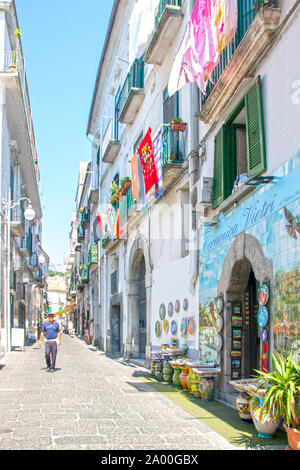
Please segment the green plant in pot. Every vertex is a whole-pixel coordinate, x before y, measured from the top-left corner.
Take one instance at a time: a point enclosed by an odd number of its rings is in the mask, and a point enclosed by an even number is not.
[[[177,132],[184,132],[186,129],[187,123],[183,122],[182,118],[178,117],[179,118],[173,118],[171,124],[170,122],[170,127],[172,131]]]
[[[259,384],[258,389],[264,386],[268,387],[265,395],[264,406],[268,412],[276,412],[284,419],[284,426],[288,437],[289,447],[294,450],[300,450],[300,414],[299,410],[300,388],[300,364],[295,361],[292,353],[287,354],[274,353],[271,358],[273,372],[267,372],[257,371]]]
[[[124,177],[121,182],[120,187],[121,185],[121,191],[122,195],[126,194],[131,185],[131,178],[129,177]]]

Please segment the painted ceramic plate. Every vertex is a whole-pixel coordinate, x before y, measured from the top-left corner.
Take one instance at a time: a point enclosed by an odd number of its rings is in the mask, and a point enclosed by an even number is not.
[[[195,322],[193,317],[189,317],[188,319],[187,326],[188,333],[191,335],[194,334],[195,328]]]
[[[168,307],[168,314],[170,317],[173,316],[174,311],[174,307],[172,302],[169,302]]]
[[[177,314],[180,310],[180,301],[178,300],[176,300],[175,305],[175,311]]]
[[[260,305],[264,305],[263,306],[267,304],[269,297],[269,290],[267,285],[265,284],[262,284],[258,290],[258,298]]]
[[[265,306],[261,306],[258,311],[257,318],[258,323],[260,327],[265,327],[268,321],[268,311],[266,307]]]
[[[222,297],[217,297],[215,300],[215,307],[217,314],[220,314],[222,312],[224,305],[224,303]]]
[[[183,308],[186,312],[188,308],[188,300],[185,298],[183,302]]]
[[[171,323],[171,333],[174,335],[176,335],[178,327],[177,323],[174,319]]]
[[[164,333],[165,333],[167,334],[169,330],[169,324],[167,319],[164,319],[163,324],[163,329]]]
[[[215,335],[214,339],[215,345],[216,348],[218,352],[221,351],[223,344],[222,336],[220,335]]]
[[[186,323],[186,319],[184,317],[181,322],[180,331],[181,329],[181,336],[187,335],[186,334],[187,327]]]
[[[161,322],[159,321],[158,320],[155,324],[155,331],[156,337],[160,337],[162,332]]]
[[[216,329],[219,334],[222,331],[223,327],[223,320],[222,316],[218,315],[216,319]]]
[[[263,329],[261,333],[261,337],[260,335],[262,343],[266,343],[268,339],[268,335],[267,330]]]
[[[166,315],[166,309],[165,304],[161,304],[159,310],[159,316],[161,320],[165,320],[164,319]]]

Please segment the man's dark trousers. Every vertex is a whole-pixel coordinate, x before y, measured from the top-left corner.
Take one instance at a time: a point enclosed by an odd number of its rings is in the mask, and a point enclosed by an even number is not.
[[[55,368],[56,357],[57,353],[57,342],[55,341],[46,341],[45,346],[45,354],[47,366],[50,368]]]

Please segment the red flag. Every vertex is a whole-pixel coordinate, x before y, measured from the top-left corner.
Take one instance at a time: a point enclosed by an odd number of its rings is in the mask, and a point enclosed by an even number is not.
[[[102,221],[101,216],[99,211],[98,210],[97,219],[97,224],[100,231],[102,230]]]
[[[159,176],[158,178],[158,173],[156,168],[154,156],[153,147],[151,136],[151,128],[149,128],[148,131],[140,145],[138,151],[140,158],[143,173],[145,188],[145,193],[147,194],[153,185],[158,182]]]

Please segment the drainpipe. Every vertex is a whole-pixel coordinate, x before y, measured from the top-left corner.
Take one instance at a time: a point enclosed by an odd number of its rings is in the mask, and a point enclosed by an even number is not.
[[[198,135],[198,121],[196,116],[198,109],[198,89],[196,84],[188,84],[188,137],[187,148],[189,176],[189,208],[191,217],[190,218],[190,230],[189,228],[190,238],[189,248],[190,254],[190,271],[191,275],[190,284],[190,292],[194,295],[199,272],[199,267],[198,258],[199,254],[198,247],[198,239],[196,222],[192,223],[195,216],[192,211],[191,197],[192,193],[192,189],[199,177],[199,154],[198,150],[199,146],[198,144],[199,140]],[[190,19],[195,6],[196,0],[189,0],[188,8],[187,11],[188,19]]]

